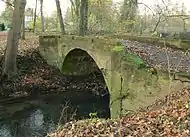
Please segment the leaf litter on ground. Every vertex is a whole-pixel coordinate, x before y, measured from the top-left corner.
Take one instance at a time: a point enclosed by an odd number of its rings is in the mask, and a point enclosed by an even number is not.
[[[48,65],[46,61],[41,57],[38,50],[39,44],[38,36],[31,35],[26,37],[26,40],[20,40],[18,53],[17,60],[18,75],[16,78],[12,79],[8,79],[4,81],[1,81],[0,86],[0,96],[7,97],[14,96],[18,96],[29,95],[33,92],[44,94],[68,91],[69,89],[73,89],[74,88],[79,90],[88,91],[92,88],[94,93],[104,90],[104,83],[101,78],[101,75],[98,74],[96,77],[88,76],[84,76],[83,81],[81,81],[81,78],[77,81],[75,77],[63,75],[58,69],[52,66]],[[6,36],[2,37],[0,33],[0,58],[3,56],[6,44]],[[2,63],[1,61],[0,68],[0,73],[2,73]]]
[[[154,105],[150,106],[150,108],[145,110],[135,112],[135,113],[129,116],[123,116],[117,119],[100,119],[96,118],[69,122],[61,126],[53,133],[48,134],[46,137],[96,137],[94,136],[101,137],[125,137],[123,136],[130,137],[163,137],[186,137],[190,136],[190,87],[179,92],[171,94],[171,98],[168,100],[167,105],[158,107],[154,110]],[[165,102],[165,99],[162,99],[157,102]]]

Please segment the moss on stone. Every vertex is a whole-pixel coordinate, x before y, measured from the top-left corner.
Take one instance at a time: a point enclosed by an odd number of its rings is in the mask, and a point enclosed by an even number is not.
[[[136,68],[145,68],[146,66],[143,60],[137,55],[133,53],[128,53],[130,52],[125,51],[125,49],[121,42],[119,42],[112,48],[112,52],[114,52],[118,54],[120,56],[121,60],[125,61],[127,64],[134,66],[134,65],[138,67]]]

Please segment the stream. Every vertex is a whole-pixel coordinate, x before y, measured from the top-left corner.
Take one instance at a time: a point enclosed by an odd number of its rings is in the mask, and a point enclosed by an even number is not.
[[[47,133],[55,131],[59,124],[63,124],[73,119],[76,120],[90,118],[90,113],[97,113],[96,116],[100,118],[110,118],[109,101],[109,97],[98,97],[87,91],[80,91],[74,90],[76,91],[69,91],[57,94],[52,94],[44,96],[38,96],[37,99],[31,99],[23,101],[16,103],[9,103],[2,105],[0,103],[0,137],[44,137]]]

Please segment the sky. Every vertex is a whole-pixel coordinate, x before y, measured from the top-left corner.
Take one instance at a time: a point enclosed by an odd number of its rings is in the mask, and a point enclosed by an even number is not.
[[[44,0],[44,7],[43,5],[44,10],[44,14],[45,16],[49,16],[53,13],[52,12],[56,10],[56,7],[55,0]],[[66,13],[67,9],[70,5],[70,1],[69,3],[70,0],[60,0],[62,10],[63,16]],[[177,3],[176,2],[179,4],[184,3],[184,4],[187,8],[190,7],[190,0],[169,0],[173,3]],[[162,0],[139,0],[139,2],[142,2],[149,6],[154,5],[154,4],[159,2],[160,1]],[[37,0],[27,0],[27,3],[26,8],[29,7],[34,8],[35,4],[35,1]],[[0,0],[0,13],[4,10],[5,6],[5,3]],[[120,2],[124,0],[122,0],[113,0],[113,2]],[[38,12],[39,10],[39,6],[40,6],[38,3]]]

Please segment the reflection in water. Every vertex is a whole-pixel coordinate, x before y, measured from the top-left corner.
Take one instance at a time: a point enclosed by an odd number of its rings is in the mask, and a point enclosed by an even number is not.
[[[8,126],[4,125],[2,125],[2,127],[0,129],[0,137],[11,137],[10,128]]]
[[[38,129],[39,128],[43,125],[43,114],[41,110],[38,110],[34,112],[27,121],[27,124],[28,122],[30,127],[34,127]]]
[[[101,99],[91,95],[87,93],[85,93],[79,96],[76,95],[71,98],[68,98],[68,96],[62,95],[57,95],[56,97],[52,97],[49,99],[44,99],[38,100],[38,102],[25,109],[18,111],[11,116],[9,117],[3,117],[5,118],[0,121],[0,137],[41,137],[45,136],[48,132],[53,132],[57,127],[59,120],[60,122],[61,113],[63,114],[62,118],[61,123],[65,123],[69,120],[71,116],[75,118],[76,119],[89,118],[89,113],[96,112],[97,112],[98,116],[98,117],[105,118],[109,118],[110,114],[109,113],[109,99],[101,98]],[[14,104],[16,108],[20,104]],[[66,103],[69,101],[71,103]],[[67,106],[64,105],[67,104]]]
[[[8,123],[11,125],[7,126],[9,124],[4,122],[0,130],[0,137],[14,137],[12,136],[21,137],[40,137],[46,135],[47,132],[51,132],[51,131],[55,130],[56,126],[57,125],[49,121],[46,126],[44,122],[44,117],[43,112],[39,109],[33,112],[32,112],[30,116],[27,117],[29,118],[17,119],[19,120],[14,122]]]

